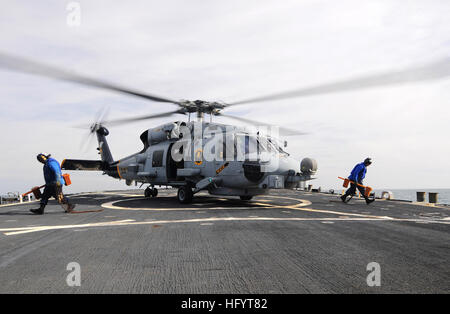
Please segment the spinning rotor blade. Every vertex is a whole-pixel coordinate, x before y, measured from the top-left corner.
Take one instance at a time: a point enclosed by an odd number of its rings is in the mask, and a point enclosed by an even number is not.
[[[84,141],[80,142],[80,150],[84,152],[87,152],[89,147],[91,147],[94,139],[95,138],[94,133],[89,131],[89,133],[84,137]]]
[[[183,110],[178,110],[174,111],[162,113],[151,115],[146,115],[128,118],[119,119],[115,120],[103,121],[101,123],[109,126],[114,125],[119,125],[128,123],[133,122],[151,119],[170,116],[174,114],[185,114]]]
[[[71,126],[74,128],[81,129],[89,129],[94,125],[101,125],[106,118],[108,117],[110,109],[109,107],[103,107],[102,109],[98,110],[95,116],[93,123],[89,124],[85,124],[75,125]],[[92,131],[91,129],[90,133],[94,133],[93,129]]]
[[[105,120],[108,116],[110,111],[110,108],[108,107],[104,107],[98,111],[95,118],[95,123],[100,123]]]
[[[270,124],[253,120],[248,119],[231,115],[221,113],[217,115],[237,120],[243,122],[249,123],[253,125],[258,126],[277,127],[279,130],[281,135],[287,136],[302,135],[308,134],[307,133],[296,130],[285,128]]]
[[[394,71],[358,77],[346,80],[294,90],[284,92],[260,97],[252,98],[228,104],[227,107],[235,105],[274,100],[325,94],[343,91],[348,91],[380,86],[384,86],[441,79],[450,76],[450,57],[420,66],[408,68],[401,70]]]
[[[144,93],[123,87],[102,81],[86,77],[51,66],[33,61],[24,58],[12,56],[2,53],[0,53],[0,68],[20,72],[31,74],[39,75],[60,80],[77,83],[82,85],[101,88],[131,95],[158,102],[162,102],[178,104],[178,102],[170,99]]]
[[[94,137],[95,129],[92,127],[95,125],[101,125],[102,121],[109,115],[109,107],[104,107],[98,111],[97,112],[95,116],[94,123],[89,126],[88,124],[74,126],[72,127],[84,129],[89,129],[88,133],[83,138],[83,139],[80,144],[80,150],[87,152],[88,148],[91,147],[95,136]]]

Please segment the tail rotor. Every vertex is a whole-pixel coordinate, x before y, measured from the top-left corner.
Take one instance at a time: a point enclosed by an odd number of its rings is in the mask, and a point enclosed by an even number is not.
[[[80,143],[80,150],[87,152],[92,145],[92,143],[95,137],[95,133],[103,126],[103,122],[107,119],[108,116],[110,111],[109,107],[104,107],[98,111],[95,116],[94,121],[92,124],[88,125],[79,125],[74,127],[84,129],[88,128],[88,133],[84,136],[83,137],[81,142]]]

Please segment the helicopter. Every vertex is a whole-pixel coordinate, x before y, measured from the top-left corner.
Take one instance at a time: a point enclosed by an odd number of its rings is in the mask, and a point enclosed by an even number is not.
[[[125,180],[127,185],[140,182],[150,184],[143,193],[147,197],[156,197],[158,193],[155,185],[164,185],[178,188],[177,198],[180,203],[186,204],[191,202],[195,193],[205,190],[212,195],[239,196],[242,201],[249,201],[253,196],[267,193],[271,189],[292,188],[298,186],[299,182],[310,180],[317,169],[317,163],[311,158],[303,159],[302,164],[290,156],[279,144],[276,138],[262,134],[248,132],[248,130],[233,126],[196,120],[187,122],[179,121],[167,123],[144,131],[140,137],[144,146],[142,150],[130,156],[114,161],[106,139],[109,132],[100,122],[91,126],[91,130],[96,134],[99,145],[98,150],[102,161],[88,160],[66,159],[61,163],[61,168],[67,170],[99,170],[114,178]],[[196,135],[195,128],[200,135]]]
[[[318,168],[316,160],[312,158],[304,158],[300,161],[290,155],[286,150],[287,142],[281,142],[279,135],[301,135],[306,133],[223,113],[222,111],[232,106],[323,94],[397,84],[440,79],[450,75],[449,59],[440,60],[416,67],[361,77],[228,103],[214,101],[194,100],[176,100],[138,91],[59,69],[49,65],[23,58],[0,53],[0,68],[58,79],[92,87],[105,89],[153,101],[176,105],[178,109],[162,113],[112,120],[101,119],[88,126],[91,134],[97,136],[99,160],[64,159],[61,164],[61,169],[77,171],[101,171],[105,174],[119,180],[125,180],[126,184],[149,184],[144,193],[145,197],[152,198],[157,197],[158,191],[155,186],[169,186],[178,189],[177,196],[178,201],[183,204],[191,203],[195,194],[201,191],[207,191],[210,195],[229,196],[237,196],[243,201],[250,201],[254,196],[265,194],[274,189],[293,189],[314,178]],[[188,116],[188,121],[173,121],[146,130],[139,136],[144,147],[136,153],[114,161],[106,138],[109,134],[107,127],[116,125],[171,116],[176,114]],[[256,130],[211,122],[213,116],[223,116],[244,122],[248,125],[257,125]],[[190,114],[196,114],[197,121],[191,121]],[[205,115],[210,115],[210,122],[205,121]]]

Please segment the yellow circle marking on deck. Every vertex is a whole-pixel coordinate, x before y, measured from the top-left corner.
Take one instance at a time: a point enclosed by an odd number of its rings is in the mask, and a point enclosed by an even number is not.
[[[304,208],[304,206],[308,206],[312,204],[310,201],[302,200],[303,201],[308,203],[304,205],[304,203],[300,204],[292,205],[281,205],[265,204],[271,207],[280,208],[284,208],[294,210],[323,213],[338,215],[342,215],[360,217],[370,218],[381,219],[392,219],[391,217],[385,216],[378,216],[363,214],[359,214],[342,212],[326,210],[322,210],[310,208]],[[271,196],[269,197],[285,199],[296,200],[298,201],[299,199],[281,196]]]
[[[141,207],[137,208],[133,207],[126,207],[122,206],[114,205],[115,203],[128,201],[132,200],[136,200],[136,198],[132,199],[128,199],[118,200],[102,204],[101,206],[105,208],[112,209],[125,210],[138,211],[142,210],[143,211],[187,211],[185,210],[198,211],[200,208],[175,207],[177,208],[147,208]],[[312,204],[310,201],[306,200],[292,198],[286,197],[275,197],[280,198],[293,200],[299,203],[291,206],[294,208],[298,208],[304,206],[308,206]],[[260,206],[253,209],[269,208],[278,207],[283,207],[283,205],[275,205],[267,203],[261,202],[252,202],[251,205],[258,205]],[[223,209],[229,209],[233,210],[238,209],[249,209],[249,206],[230,207],[222,206],[217,206],[215,207],[209,207],[208,210]],[[228,200],[226,199],[220,199],[223,200]]]
[[[312,202],[305,200],[290,197],[280,196],[264,196],[266,197],[289,200],[298,202],[298,204],[290,205],[279,205],[256,201],[251,203],[253,205],[257,205],[261,206],[253,209],[272,208],[280,208],[312,212],[329,214],[341,216],[350,216],[366,218],[381,219],[392,219],[391,217],[385,216],[380,216],[363,214],[349,213],[336,211],[315,209],[311,208],[304,208],[307,206],[312,205]],[[123,210],[128,210],[137,211],[141,210],[146,211],[184,211],[189,210],[193,211],[200,210],[197,208],[184,208],[180,207],[174,208],[139,208],[119,206],[114,205],[115,203],[132,200],[133,199],[126,199],[122,200],[119,200],[102,204],[101,206],[105,208]],[[249,209],[249,206],[235,207],[227,207],[220,206],[216,207],[211,207],[207,210],[222,209],[229,209],[233,210],[238,209]]]
[[[278,205],[261,202],[253,202],[250,204],[262,206],[253,209],[266,208],[272,208],[296,210],[332,214],[339,217],[316,217],[318,218],[307,217],[215,217],[192,219],[136,221],[131,219],[93,223],[68,225],[38,226],[15,227],[9,228],[0,228],[0,232],[8,236],[42,231],[68,229],[92,228],[114,226],[131,226],[161,224],[186,223],[205,223],[235,221],[315,221],[324,222],[351,221],[392,221],[415,222],[419,223],[424,222],[431,223],[450,224],[449,217],[442,219],[425,220],[421,219],[403,219],[384,216],[375,216],[364,214],[347,213],[343,212],[315,209],[305,207],[313,204],[309,201],[290,197],[269,195],[271,196],[265,196],[264,201],[270,201],[270,198],[275,198],[295,201],[299,203],[292,205]],[[114,203],[139,199],[142,196],[134,194],[122,194],[119,196],[128,196],[129,198],[102,204],[101,206],[105,208],[124,210],[148,210],[153,211],[188,210],[199,211],[199,208],[134,208],[115,206]],[[213,207],[212,209],[249,209],[249,207]],[[97,192],[96,194],[117,194],[113,193]],[[94,194],[96,193],[85,193],[88,194]]]

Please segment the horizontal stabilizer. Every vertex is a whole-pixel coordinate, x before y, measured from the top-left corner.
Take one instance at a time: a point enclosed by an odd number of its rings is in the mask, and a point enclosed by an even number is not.
[[[61,167],[61,169],[66,170],[73,170],[94,171],[101,171],[106,170],[107,166],[105,162],[98,160],[86,160],[70,159],[66,159],[62,162]]]

